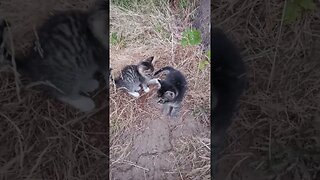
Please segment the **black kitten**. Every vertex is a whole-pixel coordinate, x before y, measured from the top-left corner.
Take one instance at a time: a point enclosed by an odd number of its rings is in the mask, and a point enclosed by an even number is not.
[[[246,74],[245,66],[240,55],[240,54],[235,46],[220,29],[215,28],[211,31],[212,33],[211,37],[213,57],[212,56],[213,62],[213,94],[212,103],[213,107],[212,138],[213,142],[211,144],[213,150],[213,156],[217,155],[218,151],[217,147],[220,147],[225,134],[227,129],[232,123],[232,116],[236,109],[238,99],[245,89],[246,81],[245,72]],[[214,156],[213,160],[217,159]]]
[[[156,72],[155,73],[154,75],[156,76],[163,72],[166,74],[166,78],[164,80],[156,79],[158,86],[157,96],[159,97],[158,103],[163,104],[163,113],[170,116],[177,116],[178,113],[180,109],[181,105],[183,99],[187,88],[187,84],[186,80],[184,76],[181,72],[177,70],[172,67],[167,66],[167,67],[162,68]]]

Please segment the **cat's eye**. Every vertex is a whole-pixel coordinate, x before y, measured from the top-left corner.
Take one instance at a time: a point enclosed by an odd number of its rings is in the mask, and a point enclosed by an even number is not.
[[[158,102],[159,103],[163,104],[165,102],[164,99],[159,99]]]

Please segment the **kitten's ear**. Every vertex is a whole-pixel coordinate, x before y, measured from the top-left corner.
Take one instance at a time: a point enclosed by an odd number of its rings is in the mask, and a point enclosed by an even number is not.
[[[161,87],[163,85],[163,81],[161,79],[157,78],[158,83]]]
[[[174,99],[175,95],[176,94],[172,91],[166,91],[165,93],[165,97],[166,97],[171,100]]]
[[[1,28],[4,28],[11,27],[11,23],[8,21],[4,19],[0,18],[0,24]]]
[[[150,57],[143,61],[150,63],[152,63],[152,62],[154,58],[154,56]]]
[[[106,19],[108,18],[107,15],[109,10],[108,8],[108,4],[106,0],[97,0],[93,6],[89,11],[89,16],[87,20],[87,22],[92,33],[95,37],[98,40],[103,44],[106,49],[108,49],[109,45],[106,40],[107,39],[109,38],[107,33],[108,25]]]
[[[91,10],[97,11],[98,10],[108,11],[108,5],[107,0],[96,0],[94,3],[93,7],[91,7]]]

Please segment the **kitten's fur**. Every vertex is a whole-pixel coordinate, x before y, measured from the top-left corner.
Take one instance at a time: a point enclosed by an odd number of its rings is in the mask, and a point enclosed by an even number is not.
[[[5,40],[6,36],[5,35],[7,27],[8,27],[6,21],[2,20],[0,20],[0,63],[1,63],[7,60],[11,60],[8,58],[10,58],[8,54],[7,49],[5,47]]]
[[[185,93],[187,89],[187,83],[185,78],[183,74],[179,71],[173,68],[173,67],[168,66],[163,68],[162,68],[155,73],[154,75],[156,76],[163,72],[166,74],[166,78],[163,80],[157,79],[158,83],[158,89],[157,93],[158,99],[159,97],[158,103],[163,104],[163,113],[170,116],[177,116],[181,106],[181,104],[185,95]],[[153,80],[149,82],[154,84]]]
[[[232,119],[233,114],[236,109],[238,99],[245,89],[246,81],[245,72],[246,74],[245,66],[240,55],[240,54],[235,46],[220,29],[214,28],[216,29],[211,30],[212,34],[211,37],[212,47],[213,57],[212,55],[213,65],[213,73],[212,77],[213,87],[213,96],[212,100],[213,110],[213,115],[212,113],[213,121],[211,122],[212,130],[212,139],[211,148],[213,151],[213,162],[216,162],[218,153],[219,153],[227,128],[231,125]],[[213,165],[214,169],[216,168],[216,165]]]
[[[123,68],[119,77],[115,79],[115,83],[117,87],[121,89],[121,88],[126,89],[128,93],[136,98],[140,96],[139,91],[141,90],[141,86],[143,87],[142,88],[145,92],[149,92],[150,89],[148,88],[149,82],[153,77],[154,66],[153,66],[152,62],[154,58],[155,57],[150,57],[140,62],[136,65],[129,65]]]
[[[95,108],[95,102],[90,98],[80,94],[94,91],[99,85],[98,81],[93,77],[97,73],[101,73],[107,77],[107,61],[109,56],[107,38],[107,24],[106,20],[108,11],[107,1],[99,0],[92,9],[87,12],[77,11],[61,12],[49,18],[38,31],[38,43],[40,46],[37,51],[31,51],[27,57],[15,59],[17,66],[18,73],[28,76],[33,81],[43,81],[50,85],[45,85],[41,87],[52,95],[62,101],[69,104],[82,111],[89,111]],[[2,23],[1,31],[5,28]]]

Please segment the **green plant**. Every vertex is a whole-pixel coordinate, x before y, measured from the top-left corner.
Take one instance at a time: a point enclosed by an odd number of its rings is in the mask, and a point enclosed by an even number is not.
[[[202,71],[206,68],[206,66],[210,64],[211,56],[211,51],[209,50],[206,54],[206,59],[203,60],[199,62],[198,68]]]
[[[181,44],[184,48],[185,47],[189,45],[199,45],[201,42],[201,35],[200,31],[196,30],[197,29],[193,29],[187,28],[189,29],[185,29],[182,34],[182,37]]]
[[[171,35],[169,31],[164,27],[163,26],[163,25],[158,22],[158,23],[154,25],[154,28],[157,33],[159,33],[159,35],[165,39],[170,39],[171,37]]]
[[[188,0],[180,0],[179,3],[179,8],[184,9],[188,7],[189,5],[189,4]]]
[[[302,12],[305,10],[314,10],[316,6],[315,5],[313,1],[314,0],[289,0],[287,4],[285,9],[284,16],[284,23],[286,24],[290,24],[296,21],[297,19],[301,17]]]
[[[113,32],[111,34],[110,41],[112,45],[114,45],[118,43],[118,38],[117,33]]]
[[[115,45],[124,46],[124,40],[123,36],[120,35],[120,37],[116,32],[112,32],[110,37],[110,41],[111,45]]]
[[[209,50],[206,55],[207,55],[208,60],[210,61],[211,59],[211,51]]]
[[[201,40],[201,35],[200,31],[196,30],[197,29],[192,29],[188,28],[183,31],[182,36],[181,45],[184,47],[192,45],[199,45],[201,43],[202,39]],[[211,58],[211,54],[210,50],[209,50],[206,55],[206,59],[203,60],[199,62],[198,67],[202,72],[204,70],[206,66],[210,64],[209,62]]]
[[[134,1],[126,0],[111,0],[111,3],[123,8],[127,9],[131,9],[133,6],[135,2]]]
[[[162,7],[166,7],[168,3],[169,5],[169,0],[111,0],[111,4],[115,5],[124,9],[130,10],[133,11],[139,11],[148,12],[154,10],[155,7],[159,8]]]

